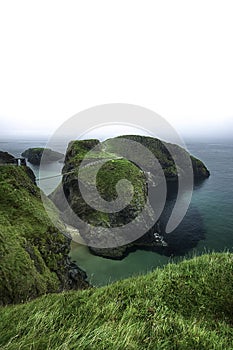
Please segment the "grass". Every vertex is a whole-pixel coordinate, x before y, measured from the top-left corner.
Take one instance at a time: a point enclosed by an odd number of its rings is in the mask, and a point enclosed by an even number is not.
[[[48,292],[57,292],[68,286],[68,271],[67,260],[70,248],[68,240],[51,222],[43,206],[40,195],[40,190],[36,187],[28,176],[26,167],[6,166],[0,166],[0,199],[1,203],[0,210],[0,304],[17,303],[31,299]]]
[[[0,350],[78,350],[102,350],[107,349],[122,350],[129,349],[174,350],[178,349],[207,350],[233,349],[233,255],[229,253],[210,254],[184,261],[178,264],[170,264],[162,269],[158,269],[144,276],[130,278],[99,289],[93,288],[80,291],[65,292],[58,294],[53,293],[63,289],[66,282],[66,272],[65,264],[69,251],[65,237],[52,225],[41,203],[39,191],[28,177],[24,167],[5,166],[0,168],[0,298],[0,304],[19,303],[15,305],[0,307]],[[139,168],[124,159],[116,159],[106,163],[97,179],[97,185],[102,195],[108,200],[116,197],[115,185],[120,178],[132,179],[137,191],[138,203],[135,195],[132,201],[135,207],[144,203],[145,180]],[[98,144],[98,140],[88,140],[75,143],[69,150],[66,167],[78,165],[89,149]],[[163,163],[170,168],[172,175],[174,170],[168,154],[164,154],[158,141],[154,141],[153,148],[158,151]],[[84,171],[86,182],[93,168],[87,167]],[[108,159],[112,150],[108,148],[108,152],[102,151]],[[102,221],[107,218],[94,214]],[[203,167],[201,162],[197,168]],[[90,157],[95,158],[94,152]]]
[[[177,145],[164,142],[158,139],[146,136],[134,135],[124,135],[113,139],[109,139],[104,142],[105,148],[108,152],[115,152],[120,155],[125,154],[126,148],[124,139],[125,139],[139,143],[151,151],[154,156],[158,159],[162,167],[164,174],[167,179],[174,179],[177,175],[177,171],[176,166],[174,162],[175,158],[181,159],[188,156],[188,154],[186,150]],[[209,172],[203,163],[195,157],[191,156],[192,165],[193,167],[194,179],[197,180],[202,178],[206,178],[209,176]],[[137,158],[140,163],[146,168],[150,167],[150,163],[153,164],[153,161],[144,156],[144,154],[139,151],[137,154]],[[167,146],[173,149],[173,153],[176,155],[173,160],[172,155],[168,152]],[[120,142],[115,142],[117,139],[122,141]],[[134,147],[135,150],[136,143]]]
[[[99,192],[102,197],[106,200],[113,200],[117,198],[116,186],[118,182],[123,179],[129,179],[137,195],[133,197],[135,202],[139,197],[142,204],[145,204],[146,180],[143,172],[136,166],[126,159],[109,160],[103,165],[97,174],[96,185]],[[96,166],[94,165],[79,170],[79,176],[83,183],[86,183],[87,186],[95,185],[94,180],[94,175],[96,171]],[[125,195],[127,196],[127,187],[125,184],[124,189]],[[130,188],[128,190],[130,193]]]
[[[63,172],[65,173],[75,169],[74,173],[64,176],[63,181],[64,188],[67,189],[68,194],[72,188],[72,197],[68,199],[73,210],[81,219],[91,224],[103,227],[108,227],[112,225],[121,224],[123,219],[127,223],[136,217],[141,212],[145,205],[147,188],[146,183],[146,178],[141,169],[131,162],[123,158],[119,159],[118,155],[106,151],[98,140],[92,139],[71,142],[67,150],[65,165]],[[121,184],[121,191],[119,195],[121,202],[125,204],[122,205],[124,209],[120,212],[107,213],[93,209],[92,207],[99,203],[99,195],[106,201],[110,202],[115,200],[119,197],[116,189],[117,183],[123,179],[127,179],[130,183]],[[80,192],[77,182],[77,175],[85,188],[86,195],[92,205],[87,204]],[[78,168],[83,158],[88,155],[86,166]],[[101,159],[106,161],[99,170],[100,164],[97,162]],[[56,198],[56,189],[52,196]],[[95,186],[97,189],[98,195],[95,194]],[[93,147],[97,147],[95,151],[92,150]],[[97,173],[95,185],[95,173]]]
[[[233,255],[229,253],[213,253],[174,264],[170,264],[162,269],[157,269],[149,274],[120,281],[108,286],[97,289],[93,288],[88,290],[47,295],[25,304],[0,308],[0,350],[28,349],[35,350],[85,350],[101,350],[106,349],[123,350],[127,349],[170,350],[182,349],[193,350],[233,350]]]

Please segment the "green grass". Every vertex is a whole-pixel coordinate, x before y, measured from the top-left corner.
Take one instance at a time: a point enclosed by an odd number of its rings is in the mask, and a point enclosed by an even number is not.
[[[95,157],[99,158],[99,153],[105,153],[103,152],[102,151],[101,146],[99,140],[95,139],[88,139],[90,140],[85,140],[71,141],[68,146],[65,159],[65,168],[70,164],[68,163],[76,164],[74,165],[79,166],[84,157],[87,156],[88,151],[89,152],[88,157],[92,154],[94,159]],[[96,151],[96,152],[91,151],[94,147]],[[93,155],[97,154],[97,156],[96,157]],[[99,152],[98,151],[99,148]]]
[[[119,155],[124,154],[127,148],[125,145],[124,139],[130,140],[139,143],[151,151],[154,156],[158,159],[162,167],[164,174],[167,179],[174,179],[177,175],[177,171],[175,163],[176,158],[181,159],[188,156],[188,154],[186,150],[177,145],[164,142],[158,139],[146,136],[134,135],[124,135],[116,138],[106,140],[104,143],[106,151],[110,152],[114,152]],[[196,180],[209,177],[209,172],[203,163],[195,157],[191,156],[192,165],[193,167],[194,179]],[[137,154],[138,161],[147,168],[153,163],[153,161],[144,156],[144,152],[140,153],[140,150]],[[174,159],[167,149],[167,145],[171,149],[173,149],[173,153],[175,154]],[[114,141],[123,139],[120,143]]]
[[[68,200],[75,213],[83,220],[91,224],[107,227],[118,224],[123,224],[121,220],[129,221],[135,218],[141,212],[145,205],[146,201],[146,193],[147,189],[146,182],[146,178],[142,170],[133,163],[110,152],[106,152],[103,146],[98,140],[83,140],[79,141],[74,141],[69,144],[63,173],[69,172],[74,169],[76,171],[63,177],[63,185],[69,192],[72,188],[72,196]],[[83,198],[77,185],[77,175],[86,189],[86,195],[91,203],[95,204],[99,202],[99,196],[94,195],[93,189],[97,188],[99,195],[106,201],[112,202],[118,198],[118,194],[116,190],[116,186],[120,180],[125,179],[129,180],[130,185],[124,184],[121,188],[120,198],[125,204],[125,211],[113,213],[107,213],[96,210],[89,206]],[[79,166],[85,156],[89,156],[86,160],[86,164],[83,168],[79,168]],[[59,189],[55,190],[51,198],[55,198],[56,204],[56,196]],[[99,168],[100,164],[97,162],[101,160],[107,161]],[[92,150],[93,147],[97,147],[95,151]],[[97,173],[95,186],[95,173]]]
[[[135,192],[134,201],[138,200],[140,197],[140,201],[144,205],[146,200],[145,196],[146,188],[146,179],[144,173],[136,166],[132,163],[126,159],[109,160],[101,167],[97,174],[96,183],[97,188],[101,196],[106,200],[113,200],[117,198],[116,186],[118,182],[123,179],[129,179],[131,182]],[[96,171],[96,167],[97,166],[93,165],[79,170],[79,174],[80,180],[84,183],[89,186],[94,185],[94,175]],[[128,195],[126,186],[125,185],[124,190],[126,196]]]
[[[107,349],[122,350],[129,349],[174,350],[178,349],[197,350],[233,350],[233,255],[229,253],[214,253],[175,264],[170,264],[162,269],[157,269],[149,274],[124,280],[102,288],[48,295],[23,305],[11,306],[0,308],[0,350],[28,349],[35,350],[72,350],[99,350]]]
[[[66,262],[69,252],[69,244],[66,237],[52,224],[43,206],[40,195],[40,191],[34,184],[28,176],[26,167],[6,166],[1,166],[0,169],[0,275],[0,304],[17,303],[31,299],[48,292],[57,292],[66,288],[68,284],[68,267]]]

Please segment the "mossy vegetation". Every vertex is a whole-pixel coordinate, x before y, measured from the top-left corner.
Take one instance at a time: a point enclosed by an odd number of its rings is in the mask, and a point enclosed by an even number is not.
[[[102,288],[44,296],[27,304],[0,308],[0,347],[4,350],[28,349],[35,350],[69,350],[110,350],[140,349],[155,350],[222,350],[233,348],[233,255],[229,253],[213,253],[181,262],[177,264],[170,264],[162,269],[158,269],[146,275],[127,279]]]
[[[42,294],[50,292],[56,292],[70,288],[68,255],[70,250],[69,241],[51,222],[41,202],[40,191],[34,184],[32,180],[28,175],[28,171],[27,167],[17,167],[13,165],[5,165],[0,167],[0,202],[1,200],[0,212],[0,304],[16,303],[28,300]]]
[[[113,153],[106,151],[102,144],[97,140],[87,140],[75,141],[70,143],[66,154],[65,165],[63,169],[63,187],[69,203],[76,214],[83,220],[91,224],[95,224],[106,227],[117,221],[118,213],[114,214],[109,214],[94,209],[89,206],[83,198],[78,185],[78,177],[87,190],[86,195],[90,194],[91,199],[93,203],[98,202],[98,198],[95,198],[91,189],[96,187],[101,197],[107,201],[112,201],[116,200],[118,195],[116,190],[116,186],[119,181],[123,179],[129,179],[132,185],[124,189],[123,195],[127,198],[132,197],[130,204],[131,212],[135,211],[135,217],[145,205],[146,197],[146,181],[144,173],[137,166],[126,159],[124,159]],[[59,195],[55,192],[50,196],[57,206],[61,208],[59,202]],[[79,166],[83,160],[83,168]],[[96,185],[94,180],[97,172]],[[99,164],[104,160],[105,164]],[[132,217],[128,217],[128,220],[132,219]],[[102,165],[99,170],[99,165]],[[62,208],[63,212],[66,209]]]
[[[97,171],[97,164],[93,161],[82,168],[74,167],[74,172],[63,176],[63,188],[71,207],[78,216],[87,223],[103,227],[118,226],[128,222],[137,216],[144,207],[146,200],[146,179],[144,173],[135,165],[125,159],[116,159],[114,160],[107,160],[105,164]],[[108,213],[94,209],[93,206],[99,203],[99,196],[109,202],[118,199],[118,194],[116,190],[118,182],[123,179],[130,179],[130,184],[124,188],[120,195],[121,200],[128,203],[124,209],[119,212]],[[58,207],[62,202],[56,192],[51,197]],[[85,189],[86,198],[83,198],[78,182],[78,177]],[[60,207],[65,213],[64,217],[68,216],[66,209]],[[87,197],[93,205],[90,206],[87,202]],[[94,180],[96,171],[97,172],[96,181],[96,185]],[[97,196],[94,191],[97,187]]]
[[[161,239],[156,242],[152,232],[157,232],[157,223],[152,227],[148,225],[148,218],[153,218],[157,207],[158,200],[158,186],[163,183],[163,173],[168,183],[173,183],[178,180],[176,166],[172,154],[180,159],[188,159],[187,151],[176,145],[167,144],[155,138],[137,135],[126,135],[101,142],[97,139],[83,140],[77,140],[70,143],[67,150],[64,164],[62,185],[58,187],[50,197],[58,208],[63,212],[63,216],[68,223],[78,228],[82,237],[93,253],[110,258],[123,258],[129,251],[133,249],[132,245],[110,249],[103,249],[90,246],[95,232],[91,233],[89,228],[83,228],[77,217],[91,225],[98,228],[98,240],[104,237],[104,228],[124,226],[136,219],[143,210],[147,201],[148,190],[150,186],[150,204],[147,208],[147,215],[140,216],[141,224],[145,229],[144,238],[139,242],[135,242],[135,246],[155,249],[167,243]],[[210,176],[208,171],[202,162],[192,157],[190,163],[181,168],[181,173],[185,173],[185,166],[192,166],[195,181]],[[101,199],[110,202],[120,199],[126,204],[118,211],[110,212],[100,211],[98,205]],[[121,197],[117,191],[121,180],[122,188]],[[151,152],[145,154],[142,150],[142,145]],[[84,198],[80,189],[80,183],[84,190],[86,198]],[[132,149],[137,157],[132,159],[130,155]],[[154,159],[158,160],[162,169],[160,170]],[[63,190],[69,205],[64,202]],[[130,148],[128,139],[134,143]],[[173,152],[169,154],[169,148],[172,148]]]
[[[72,141],[69,143],[65,158],[65,165],[63,169],[63,173],[72,168],[80,166],[81,162],[84,160],[83,165],[99,160],[104,159],[104,160],[109,159],[109,160],[118,158],[118,156],[114,153],[106,151],[105,147],[101,144],[99,140],[95,139],[90,139],[86,140],[82,140]]]
[[[116,186],[119,181],[123,179],[130,179],[132,184],[132,188],[127,188],[125,185],[124,191],[124,195],[128,196],[132,194],[133,198],[133,202],[140,199],[140,200],[144,206],[146,198],[146,180],[143,172],[136,166],[132,163],[126,159],[118,159],[114,160],[110,160],[103,164],[97,174],[96,181],[96,186],[98,190],[100,195],[107,201],[111,201],[116,199],[118,195],[116,190]],[[78,172],[80,180],[88,186],[95,185],[94,181],[96,169],[97,168],[93,165],[79,170]],[[131,192],[133,190],[134,193],[126,193],[127,191]]]
[[[110,152],[114,152],[119,155],[125,152],[124,139],[130,140],[141,144],[145,147],[152,152],[153,155],[157,158],[161,165],[164,172],[164,174],[168,181],[174,179],[177,175],[177,171],[174,160],[172,156],[169,152],[169,148],[172,149],[174,154],[181,159],[183,156],[187,156],[188,152],[184,149],[177,145],[168,143],[152,137],[147,136],[133,135],[124,135],[116,138],[106,140],[104,143],[106,151]],[[194,180],[197,181],[206,178],[208,178],[210,174],[203,162],[196,158],[191,155],[191,160],[193,168]],[[150,160],[144,158],[144,154],[140,155],[140,153],[136,156],[138,156],[138,160],[148,168],[150,163]],[[122,142],[113,142],[117,139],[121,139]]]
[[[173,159],[166,146],[166,143],[154,138],[137,135],[127,135],[116,138],[107,140],[102,143],[95,139],[74,141],[70,143],[66,154],[65,163],[63,170],[63,186],[69,202],[76,213],[86,220],[90,219],[93,224],[93,219],[98,219],[95,211],[86,205],[79,191],[77,183],[77,175],[86,187],[92,196],[94,192],[90,188],[95,187],[94,178],[101,161],[107,162],[98,170],[96,185],[101,197],[107,201],[115,201],[117,197],[116,186],[119,180],[126,179],[132,183],[132,189],[125,188],[125,197],[129,196],[133,188],[134,190],[133,199],[130,205],[137,214],[142,209],[145,204],[147,192],[147,186],[145,174],[137,165],[123,157],[128,146],[125,143],[125,139],[139,143],[151,151],[152,157],[157,158],[161,165],[167,181],[177,179],[177,170]],[[198,180],[209,176],[209,172],[203,163],[198,159],[191,157],[195,179]],[[150,168],[154,163],[138,152],[138,162],[156,177],[156,169]],[[173,148],[175,153],[180,156],[187,155],[187,151],[176,145],[168,145]],[[51,198],[56,199],[59,203],[59,196],[57,196],[55,191]],[[99,212],[99,216],[102,217],[103,213]],[[82,162],[83,168],[79,168]],[[120,139],[121,142],[114,142]],[[105,222],[108,215],[105,215]],[[110,223],[111,219],[106,221]]]

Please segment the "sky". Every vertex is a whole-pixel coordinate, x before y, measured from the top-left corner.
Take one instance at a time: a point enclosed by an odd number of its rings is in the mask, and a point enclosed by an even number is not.
[[[77,113],[93,106],[110,103],[126,103],[138,105],[153,110],[167,120],[181,136],[205,137],[214,135],[231,138],[233,131],[233,41],[232,1],[199,0],[193,1],[120,0],[116,1],[102,0],[38,1],[15,1],[10,0],[0,3],[0,136],[27,136],[52,135],[61,124]]]

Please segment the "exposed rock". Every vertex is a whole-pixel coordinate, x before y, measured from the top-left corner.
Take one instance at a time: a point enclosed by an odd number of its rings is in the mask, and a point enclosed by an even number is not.
[[[7,164],[16,164],[15,157],[12,155],[6,152],[0,151],[0,165]]]
[[[192,163],[194,175],[194,180],[197,182],[204,179],[208,178],[210,176],[210,172],[209,171],[203,163],[198,159],[192,156],[191,157]]]
[[[69,224],[78,228],[81,236],[94,254],[116,259],[121,259],[131,251],[138,249],[145,249],[159,251],[168,251],[166,242],[157,222],[151,227],[148,222],[154,215],[158,202],[158,186],[160,179],[157,175],[158,171],[152,166],[153,162],[138,154],[139,160],[143,166],[144,171],[135,164],[122,156],[125,152],[125,141],[115,144],[115,139],[110,139],[101,144],[98,140],[87,140],[71,142],[66,153],[62,184],[49,196],[62,213],[64,220]],[[167,183],[178,183],[177,170],[173,159],[166,146],[162,141],[149,137],[133,135],[121,136],[141,144],[151,151],[161,164]],[[133,239],[131,243],[115,248],[96,248],[92,243],[96,240],[98,244],[106,239],[104,228],[111,228],[123,226],[133,221],[146,232],[140,239]],[[117,199],[116,184],[123,179],[128,179],[132,185],[134,190],[132,194],[130,188],[124,187],[123,200],[133,194],[130,203],[117,212],[111,213],[103,212],[92,208],[98,207],[99,195],[106,201],[110,202]],[[203,162],[191,156],[191,163],[193,167],[194,180],[198,181],[208,177],[209,173]],[[146,216],[142,216],[137,223],[138,216],[142,211],[147,200],[148,184],[151,185],[153,198],[147,211]],[[170,149],[172,148],[177,156],[182,157],[188,155],[187,151],[176,145],[169,144]],[[96,230],[85,229],[76,218],[75,214],[84,221],[94,226]],[[116,242],[119,238],[110,232],[108,238],[109,242]],[[63,191],[68,202],[69,206],[61,199]],[[102,159],[107,161],[101,168],[97,169]],[[80,190],[80,185],[85,191],[86,198],[84,199]],[[96,170],[98,171],[95,185],[94,176]],[[133,238],[134,232],[126,233]],[[96,186],[99,192],[94,192]],[[84,168],[80,168],[81,161]],[[79,174],[79,181],[76,180]],[[93,152],[93,147],[97,148]]]
[[[188,154],[186,150],[177,145],[168,143],[151,137],[146,136],[134,135],[125,135],[117,138],[127,139],[138,142],[150,150],[156,157],[159,161],[162,167],[165,176],[168,181],[172,181],[177,180],[177,171],[174,160],[168,149],[172,149],[177,158],[179,157],[181,160],[183,155],[185,156],[189,155],[192,163],[193,168],[194,180],[197,182],[204,179],[209,177],[210,173],[202,161]],[[111,150],[111,145],[114,141],[114,139],[110,139],[105,142],[107,150]],[[121,151],[124,147],[124,139],[121,144],[117,143],[118,148],[118,152],[121,153]],[[154,173],[154,169],[151,169],[151,172]],[[145,165],[149,168],[149,163]],[[115,142],[114,144],[114,148],[116,151]],[[143,164],[143,157],[141,161]]]

